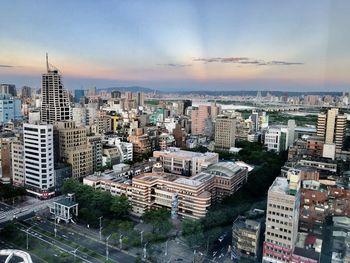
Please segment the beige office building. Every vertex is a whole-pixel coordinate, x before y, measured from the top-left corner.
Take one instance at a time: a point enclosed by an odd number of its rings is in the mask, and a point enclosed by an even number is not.
[[[23,163],[24,157],[24,150],[23,139],[19,138],[18,139],[12,142],[11,152],[12,166],[12,181],[14,185],[19,186],[24,186],[24,161]]]
[[[324,150],[329,148],[329,145],[335,145],[335,149],[337,153],[341,151],[344,141],[345,137],[346,127],[347,118],[345,114],[339,113],[339,110],[336,108],[332,108],[327,111],[327,113],[322,113],[318,114],[317,129],[317,136],[324,138],[325,142],[324,146]]]
[[[136,216],[142,216],[148,209],[166,208],[170,210],[173,217],[182,217],[196,219],[204,217],[212,204],[226,196],[232,195],[243,186],[247,179],[247,169],[239,166],[234,163],[226,162],[214,165],[207,170],[189,178],[174,174],[163,172],[159,164],[151,173],[146,173],[133,177],[132,182],[124,178],[107,175],[103,176],[91,176],[84,178],[84,184],[89,185],[95,188],[111,192],[112,195],[123,195],[127,196],[132,206],[132,213]]]
[[[72,176],[76,178],[87,176],[93,172],[93,155],[92,146],[88,143],[86,133],[86,129],[83,127],[76,127],[76,126],[74,121],[61,121],[54,124],[55,132],[58,144],[58,149],[57,153],[60,161],[66,162],[72,165]]]
[[[215,127],[215,148],[219,150],[229,150],[230,148],[235,146],[236,128],[236,118],[227,116],[226,116],[221,115],[216,118]]]

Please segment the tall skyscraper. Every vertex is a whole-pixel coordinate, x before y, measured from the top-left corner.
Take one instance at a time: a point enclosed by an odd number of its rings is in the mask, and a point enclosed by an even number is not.
[[[48,63],[48,56],[46,56],[47,68],[47,73],[42,75],[41,100],[42,98],[41,107],[41,121],[48,123],[53,123],[54,121],[69,120],[71,119],[71,112],[70,107],[69,96],[66,90],[64,89],[61,77],[58,70]]]
[[[288,174],[288,178],[281,177],[277,177],[269,189],[268,194],[267,209],[266,222],[265,239],[263,251],[263,263],[272,262],[276,263],[283,262],[291,262],[291,258],[297,239],[299,214],[300,200],[300,177],[298,173],[291,170]]]
[[[335,147],[335,151],[340,152],[343,146],[344,141],[345,137],[347,116],[338,112],[340,111],[336,108],[332,108],[327,111],[327,113],[322,113],[318,114],[317,129],[317,136],[323,137],[325,141],[325,145],[324,149],[326,157],[329,156],[329,150]]]
[[[54,194],[55,185],[54,172],[53,127],[51,124],[28,124],[23,124],[24,152],[24,182],[28,192],[37,196],[40,198],[44,198]]]
[[[216,118],[215,127],[215,148],[221,150],[229,150],[230,148],[235,146],[236,128],[236,118],[227,116],[220,115]]]

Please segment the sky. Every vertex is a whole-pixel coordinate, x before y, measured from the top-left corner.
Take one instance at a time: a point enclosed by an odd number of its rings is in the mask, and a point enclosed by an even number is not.
[[[65,87],[69,89],[87,88],[93,86],[99,88],[137,85],[164,91],[187,90],[269,90],[312,91],[350,91],[350,36],[349,32],[350,24],[350,0],[301,0],[289,1],[267,0],[206,1],[202,0],[139,0],[126,1],[64,0],[60,1],[42,0],[31,1],[5,0],[0,2],[0,83],[12,83],[18,86],[27,85],[40,88],[40,76],[46,71],[45,55],[48,51],[50,62],[61,71]]]

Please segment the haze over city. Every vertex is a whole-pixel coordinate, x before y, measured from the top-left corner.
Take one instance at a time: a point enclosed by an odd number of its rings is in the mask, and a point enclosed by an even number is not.
[[[0,20],[0,77],[4,83],[13,83],[19,86],[23,85],[40,86],[40,76],[45,70],[45,52],[49,53],[51,62],[64,74],[64,83],[67,89],[86,88],[92,86],[103,87],[137,85],[163,91],[204,90],[242,90],[347,91],[350,83],[348,71],[350,61],[348,49],[350,37],[348,31],[350,24],[348,13],[350,2],[345,0],[339,1],[293,1],[289,2],[263,1],[183,1],[108,1],[102,5],[96,1],[66,1],[59,2],[49,1],[38,1],[34,4],[28,1],[1,1],[0,6],[2,13]]]

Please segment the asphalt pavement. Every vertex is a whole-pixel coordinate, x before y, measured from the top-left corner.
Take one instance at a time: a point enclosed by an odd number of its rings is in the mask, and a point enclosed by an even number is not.
[[[69,241],[73,242],[79,245],[83,249],[84,247],[101,255],[106,257],[106,247],[105,238],[101,241],[91,237],[87,235],[82,231],[78,231],[74,228],[70,227],[72,225],[67,225],[64,223],[62,224],[57,224],[57,236]],[[117,249],[109,245],[108,247],[109,255],[109,260],[120,263],[130,263],[135,262],[135,257]],[[43,220],[37,221],[32,219],[25,222],[29,226],[34,225],[40,229],[53,233],[54,233],[54,223],[47,220]]]

